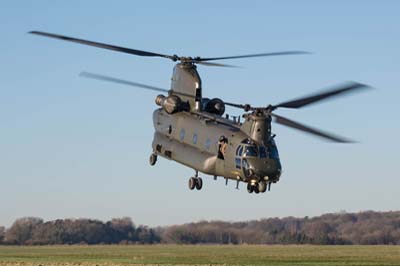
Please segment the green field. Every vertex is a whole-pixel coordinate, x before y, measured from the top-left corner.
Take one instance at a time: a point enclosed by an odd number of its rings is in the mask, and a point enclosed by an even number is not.
[[[313,246],[307,245],[301,246],[261,245],[256,246],[244,245],[239,246],[189,245],[165,245],[143,246],[32,246],[28,247],[8,246],[0,246],[0,265],[110,265],[396,265],[400,266],[400,246]]]

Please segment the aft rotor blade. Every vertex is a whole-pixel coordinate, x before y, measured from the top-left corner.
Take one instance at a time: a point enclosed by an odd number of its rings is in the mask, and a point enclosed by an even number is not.
[[[141,56],[160,57],[167,58],[175,61],[179,59],[177,56],[173,56],[156,53],[139,50],[122,47],[103,43],[95,42],[87,40],[81,39],[50,33],[38,31],[31,31],[28,33],[52,38],[83,44],[100,48],[112,50],[120,52],[125,53]]]
[[[350,92],[354,92],[361,89],[369,88],[368,86],[360,83],[354,82],[348,82],[337,86],[330,90],[304,97],[289,101],[281,103],[272,107],[275,109],[280,107],[291,108],[300,108],[304,106],[312,104],[336,96],[343,95]]]
[[[222,57],[202,58],[196,58],[196,61],[198,62],[211,61],[216,60],[235,59],[242,58],[261,57],[271,56],[288,55],[305,54],[309,54],[309,52],[303,51],[283,51],[281,52],[264,53],[252,54],[243,55],[231,56]]]
[[[169,92],[169,90],[148,85],[134,82],[116,78],[111,77],[92,73],[86,72],[81,72],[79,75],[82,77],[105,81],[115,83],[126,85],[143,88],[146,89],[161,92]]]
[[[82,72],[78,75],[82,77],[89,78],[104,81],[121,84],[136,87],[154,91],[163,92],[170,94],[174,94],[194,98],[195,96],[188,94],[165,89],[149,85],[134,82],[116,78],[103,75],[96,74],[88,72]]]
[[[349,140],[343,137],[338,136],[319,130],[299,123],[284,117],[275,114],[271,114],[274,118],[274,122],[286,126],[305,132],[306,132],[319,137],[335,142],[342,143],[353,143],[354,141]]]

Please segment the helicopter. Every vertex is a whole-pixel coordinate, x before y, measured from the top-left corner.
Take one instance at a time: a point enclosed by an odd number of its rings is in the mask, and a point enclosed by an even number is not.
[[[277,104],[258,107],[247,104],[227,102],[219,98],[207,98],[202,96],[202,82],[197,69],[197,65],[220,67],[235,67],[235,66],[210,61],[247,58],[304,54],[309,53],[304,51],[288,51],[217,57],[188,57],[150,52],[123,47],[39,31],[32,31],[28,33],[115,51],[138,56],[151,57],[159,57],[169,59],[176,63],[173,69],[170,90],[166,89],[112,77],[86,72],[81,72],[80,76],[88,78],[137,87],[162,93],[155,98],[155,102],[158,107],[153,113],[154,135],[152,143],[152,150],[149,160],[150,165],[155,165],[159,156],[174,161],[193,169],[196,174],[189,178],[188,185],[190,190],[201,190],[203,186],[203,181],[199,173],[213,176],[215,180],[219,177],[223,177],[228,185],[228,180],[235,180],[237,190],[240,182],[246,183],[248,193],[263,193],[271,189],[271,184],[279,182],[282,172],[282,167],[277,146],[275,140],[276,135],[272,133],[272,122],[295,129],[338,143],[351,143],[351,140],[300,123],[277,114],[273,111],[279,108],[286,108],[297,109],[331,98],[366,89],[369,86],[356,82],[347,82],[316,93]],[[224,112],[226,106],[238,108],[244,111],[242,116],[230,116]]]

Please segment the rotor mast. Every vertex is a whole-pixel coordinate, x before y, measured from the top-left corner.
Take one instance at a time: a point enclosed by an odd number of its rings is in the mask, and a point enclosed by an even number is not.
[[[190,107],[190,111],[202,111],[202,82],[199,74],[197,71],[196,65],[191,62],[187,62],[183,61],[175,65],[171,81],[171,88],[170,93],[172,94],[177,93],[183,102],[187,102]]]
[[[270,140],[271,134],[271,116],[267,114],[262,110],[256,110],[251,113],[244,115],[245,120],[242,125],[240,129],[244,133],[255,142],[258,144],[265,145]]]

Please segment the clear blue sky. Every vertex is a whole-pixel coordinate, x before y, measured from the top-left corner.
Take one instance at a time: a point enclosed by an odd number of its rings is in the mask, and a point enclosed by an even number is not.
[[[3,1],[0,5],[0,225],[8,226],[19,216],[38,216],[45,219],[89,217],[105,220],[115,217],[130,216],[138,224],[161,225],[189,222],[204,219],[245,220],[279,216],[312,216],[327,212],[372,210],[400,210],[399,152],[400,44],[400,1],[330,1],[248,1],[239,5],[228,1],[120,1],[109,4],[104,1]],[[281,181],[269,193],[256,195],[246,193],[244,185],[237,191],[233,182],[226,187],[223,180],[214,181],[211,177],[205,176],[202,192],[188,190],[187,181],[193,170],[161,158],[155,168],[148,165],[153,129],[151,118],[156,93],[80,78],[77,73],[85,70],[168,88],[174,63],[163,59],[138,57],[26,34],[29,30],[42,30],[156,52],[195,56],[218,56],[286,50],[311,50],[312,55],[290,56],[229,61],[245,68],[231,69],[198,67],[203,80],[204,95],[223,98],[230,101],[265,105],[300,96],[342,81],[353,80],[371,85],[375,90],[298,110],[280,110],[279,114],[358,140],[359,144],[348,145],[332,144],[278,125],[274,126],[284,171]]]

